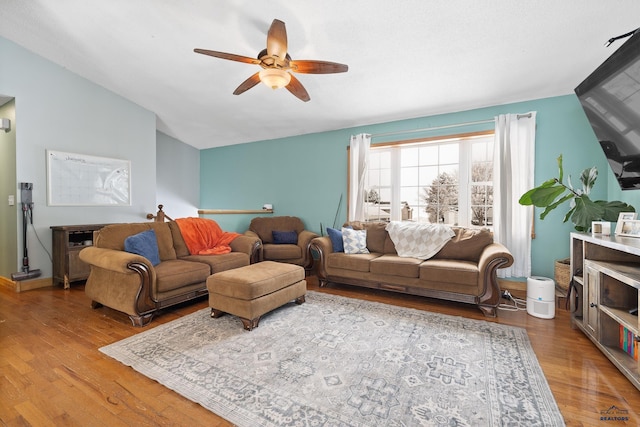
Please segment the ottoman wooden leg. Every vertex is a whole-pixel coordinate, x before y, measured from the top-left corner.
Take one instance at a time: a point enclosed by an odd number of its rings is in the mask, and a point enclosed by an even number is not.
[[[211,311],[211,317],[214,318],[218,318],[224,315],[225,313],[225,312],[212,308]]]
[[[244,329],[250,331],[254,328],[257,328],[259,324],[260,318],[261,317],[257,317],[257,318],[251,320],[244,318],[240,318],[243,324]]]
[[[295,300],[295,303],[299,305],[304,303],[306,301],[305,296],[306,295],[303,295],[299,297]]]

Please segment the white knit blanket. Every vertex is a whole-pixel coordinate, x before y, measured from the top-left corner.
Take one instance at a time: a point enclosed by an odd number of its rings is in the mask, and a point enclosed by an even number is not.
[[[451,227],[445,225],[392,221],[386,227],[390,237],[395,245],[398,256],[403,257],[410,257],[420,259],[428,259],[437,253],[455,234]]]

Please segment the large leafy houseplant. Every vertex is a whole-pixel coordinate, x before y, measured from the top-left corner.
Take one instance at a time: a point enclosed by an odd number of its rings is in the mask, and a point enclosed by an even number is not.
[[[570,209],[565,215],[563,222],[572,221],[577,231],[588,231],[591,226],[592,221],[617,221],[620,212],[635,212],[634,207],[620,201],[605,201],[601,200],[591,201],[589,194],[594,185],[597,178],[598,172],[596,166],[582,170],[580,177],[582,188],[573,188],[570,175],[566,186],[563,181],[562,154],[557,159],[559,171],[559,177],[550,179],[523,194],[519,200],[520,204],[546,208],[539,216],[542,221],[549,212],[566,202],[570,202]]]

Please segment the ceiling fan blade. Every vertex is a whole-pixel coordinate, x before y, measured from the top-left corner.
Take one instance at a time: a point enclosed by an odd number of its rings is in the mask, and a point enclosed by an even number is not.
[[[348,65],[328,61],[306,60],[292,60],[290,63],[291,70],[298,73],[317,74],[321,74],[340,73],[348,71]]]
[[[239,95],[250,89],[256,85],[261,82],[260,81],[259,72],[257,72],[251,76],[238,86],[236,89],[233,93],[235,95]]]
[[[310,98],[309,94],[300,82],[295,76],[291,75],[291,79],[289,83],[285,88],[295,96],[305,102],[309,102]]]
[[[288,47],[287,44],[287,36],[285,24],[284,22],[277,19],[274,19],[268,31],[267,40],[267,52],[269,55],[284,59],[286,55]]]
[[[259,59],[238,55],[228,53],[209,50],[195,48],[194,52],[223,59],[225,59],[244,63],[257,64],[261,64]]]

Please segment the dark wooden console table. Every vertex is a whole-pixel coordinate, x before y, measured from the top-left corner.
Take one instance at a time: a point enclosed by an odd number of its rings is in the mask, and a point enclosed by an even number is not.
[[[79,259],[79,254],[80,250],[93,244],[93,232],[102,228],[108,224],[92,224],[88,225],[79,225],[51,226],[52,232],[53,284],[54,286],[62,284],[65,290],[70,287],[70,283],[87,279],[90,271],[90,267]]]

